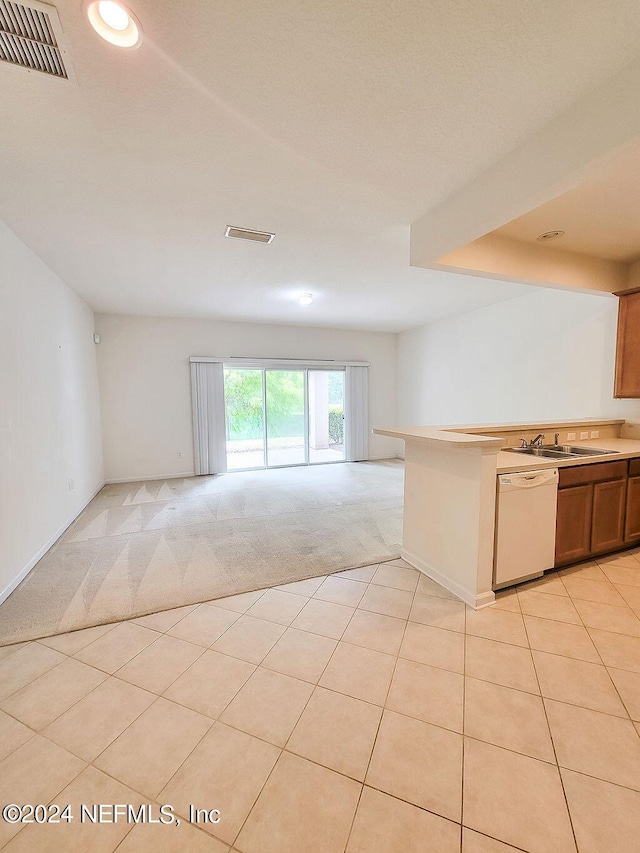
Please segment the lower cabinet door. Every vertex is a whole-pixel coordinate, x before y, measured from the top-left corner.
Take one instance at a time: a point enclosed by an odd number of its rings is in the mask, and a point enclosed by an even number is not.
[[[626,489],[626,480],[622,479],[594,484],[593,503],[593,514],[591,530],[591,553],[597,553],[621,548],[624,544]]]
[[[556,565],[575,562],[588,556],[591,549],[591,527],[594,485],[589,483],[558,490],[557,504],[556,543]]]
[[[629,542],[640,539],[640,476],[630,476],[628,480],[627,491],[626,515],[625,534],[625,541]]]

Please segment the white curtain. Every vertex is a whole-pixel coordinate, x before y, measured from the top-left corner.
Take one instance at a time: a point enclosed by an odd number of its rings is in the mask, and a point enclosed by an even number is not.
[[[223,366],[221,362],[191,362],[191,374],[194,440],[195,473],[201,475],[222,473],[226,471],[226,445]]]
[[[345,406],[345,457],[348,462],[368,460],[369,455],[368,447],[369,441],[368,392],[368,367],[362,366],[346,366]]]

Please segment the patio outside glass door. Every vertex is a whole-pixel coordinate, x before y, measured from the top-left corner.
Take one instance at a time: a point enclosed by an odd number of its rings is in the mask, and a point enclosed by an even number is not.
[[[290,370],[266,369],[266,427],[267,467],[275,467],[306,464],[308,460],[306,435],[307,415],[307,393],[306,370]]]
[[[313,464],[344,461],[345,457],[344,438],[344,402],[345,372],[336,370],[330,371],[312,369],[308,370],[308,391],[309,433],[308,437],[309,451],[309,462]]]
[[[255,368],[224,368],[224,383],[227,469],[231,471],[344,461],[344,406],[345,372],[340,370]]]
[[[224,369],[224,381],[227,471],[265,467],[264,375],[264,371],[260,369]]]

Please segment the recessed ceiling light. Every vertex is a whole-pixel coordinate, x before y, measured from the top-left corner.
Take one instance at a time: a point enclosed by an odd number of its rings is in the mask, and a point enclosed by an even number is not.
[[[129,24],[130,18],[127,12],[113,0],[101,0],[98,3],[98,12],[104,23],[106,23],[109,27],[118,31],[122,31],[126,29]]]
[[[314,299],[312,293],[304,293],[298,296],[298,301],[300,305],[307,306],[313,303]]]
[[[565,232],[561,230],[554,230],[552,231],[545,232],[537,236],[537,241],[546,241],[555,239],[564,236]]]
[[[104,39],[115,46],[125,48],[138,48],[142,41],[142,29],[140,23],[133,13],[123,5],[112,0],[86,0],[84,7],[89,21],[94,30]]]

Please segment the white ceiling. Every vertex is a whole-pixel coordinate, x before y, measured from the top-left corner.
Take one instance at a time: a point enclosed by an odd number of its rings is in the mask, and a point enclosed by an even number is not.
[[[551,230],[565,230],[565,235],[546,244],[560,250],[570,251],[615,261],[632,262],[640,257],[640,141],[636,141],[609,158],[596,173],[590,176],[575,188],[551,200],[496,230],[496,234],[528,242],[536,242],[538,235]]]
[[[408,267],[409,223],[489,167],[586,92],[635,57],[640,41],[640,5],[634,0],[574,0],[528,3],[498,0],[456,2],[294,2],[218,4],[210,1],[130,0],[147,36],[140,50],[123,52],[98,39],[83,19],[79,0],[63,0],[56,4],[71,46],[78,86],[0,66],[0,148],[3,158],[0,217],[98,311],[304,323],[395,331],[522,293],[524,287]],[[226,224],[277,232],[269,247],[223,238]],[[302,290],[318,295],[312,307],[302,310],[293,297]]]

